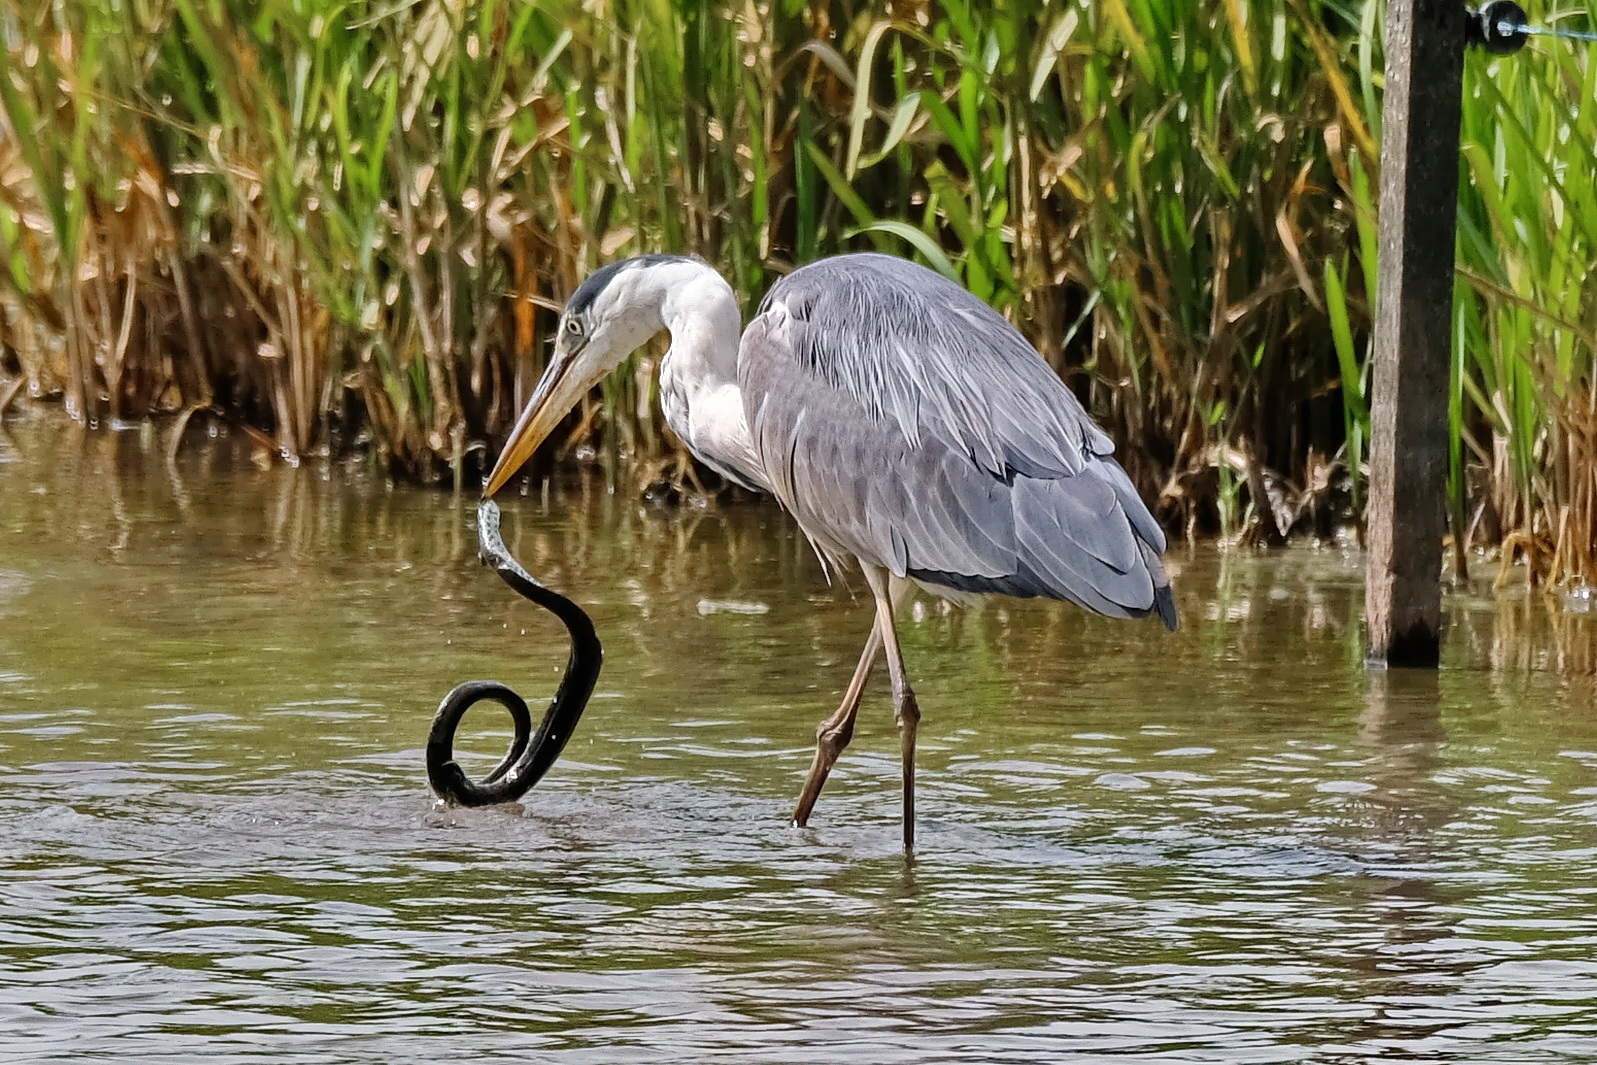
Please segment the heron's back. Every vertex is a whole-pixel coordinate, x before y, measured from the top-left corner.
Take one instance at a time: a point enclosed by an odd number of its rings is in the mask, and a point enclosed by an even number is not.
[[[851,555],[900,575],[962,591],[1065,599],[1102,614],[1125,617],[1156,613],[1173,629],[1177,616],[1160,556],[1166,544],[1163,533],[1112,454],[1114,447],[1048,365],[1006,320],[959,285],[901,258],[864,254],[834,257],[803,267],[774,285],[743,337],[737,370],[748,424],[773,491],[820,549],[835,557]]]

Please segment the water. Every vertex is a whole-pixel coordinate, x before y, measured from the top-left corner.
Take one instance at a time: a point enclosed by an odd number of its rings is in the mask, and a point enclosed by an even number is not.
[[[1442,673],[1368,675],[1359,662],[1360,559],[1348,551],[1174,552],[1184,629],[1103,621],[1051,603],[994,603],[973,614],[922,610],[904,634],[922,705],[919,857],[898,854],[896,739],[880,677],[808,831],[783,823],[809,763],[814,724],[834,706],[869,625],[866,605],[827,585],[785,518],[761,505],[660,512],[579,484],[550,498],[507,499],[506,539],[533,572],[587,606],[608,646],[598,694],[565,757],[519,809],[440,810],[426,793],[420,747],[436,700],[459,679],[496,675],[541,704],[565,657],[560,628],[475,563],[471,499],[395,488],[358,471],[260,469],[225,446],[169,463],[161,441],[133,432],[82,437],[49,421],[16,422],[0,443],[0,1061],[417,1062],[455,1058],[586,1063],[658,1061],[863,1062],[1578,1062],[1597,1058],[1597,713],[1590,667],[1597,620],[1526,598],[1455,597]]]

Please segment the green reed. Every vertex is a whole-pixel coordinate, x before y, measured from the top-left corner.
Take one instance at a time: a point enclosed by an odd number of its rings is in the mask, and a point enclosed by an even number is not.
[[[1175,526],[1267,541],[1359,514],[1368,444],[1367,344],[1375,262],[1382,7],[1348,0],[1015,0],[818,7],[793,2],[433,0],[375,7],[322,0],[96,0],[26,5],[0,0],[7,63],[0,84],[0,367],[89,420],[206,411],[233,421],[289,460],[367,447],[401,476],[462,481],[480,469],[541,367],[555,309],[586,270],[611,257],[664,248],[705,254],[752,300],[791,266],[831,251],[871,247],[917,256],[1012,316],[1121,442],[1121,458]],[[1593,78],[1591,49],[1540,41],[1518,57],[1471,60],[1466,81],[1450,488],[1455,544],[1501,542],[1537,576],[1590,582],[1597,507],[1593,378]],[[659,420],[649,350],[574,416],[568,438],[652,481],[695,476]],[[1590,5],[1532,10],[1535,19],[1593,19]]]
[[[1460,213],[1459,375],[1463,392],[1460,441],[1469,453],[1455,457],[1459,513],[1467,526],[1486,526],[1489,537],[1503,536],[1509,556],[1524,556],[1530,575],[1597,584],[1597,296],[1597,107],[1597,56],[1591,46],[1537,38],[1523,53],[1497,60],[1474,56],[1466,80],[1464,123],[1465,188]],[[1597,3],[1531,12],[1538,20],[1597,26]],[[1478,492],[1467,492],[1465,460],[1472,460],[1481,482]]]

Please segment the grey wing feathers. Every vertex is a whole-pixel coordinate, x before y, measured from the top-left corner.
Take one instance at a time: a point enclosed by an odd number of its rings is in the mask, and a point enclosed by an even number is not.
[[[1061,598],[1110,616],[1142,616],[1155,611],[1173,629],[1176,615],[1160,559],[1165,536],[1112,456],[1113,446],[1043,360],[1000,316],[964,289],[912,263],[886,256],[856,255],[826,259],[801,269],[775,285],[743,338],[738,376],[753,441],[777,494],[817,546],[834,555],[856,555],[891,571],[964,591]]]
[[[1033,477],[1079,472],[1088,454],[1111,454],[1114,443],[1087,417],[1075,398],[1025,340],[993,309],[954,282],[911,262],[879,254],[836,256],[802,268],[774,285],[761,310],[780,303],[806,324],[792,336],[798,362],[817,377],[849,395],[873,416],[894,418],[913,444],[925,434],[966,452],[980,467],[1002,475],[1006,469]]]

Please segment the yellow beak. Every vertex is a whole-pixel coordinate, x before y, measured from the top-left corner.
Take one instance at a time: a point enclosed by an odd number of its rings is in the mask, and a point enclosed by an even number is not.
[[[549,365],[507,440],[505,447],[487,479],[483,492],[483,498],[489,498],[503,486],[535,452],[538,447],[597,380],[584,380],[576,370],[576,359],[557,347],[554,360]]]

